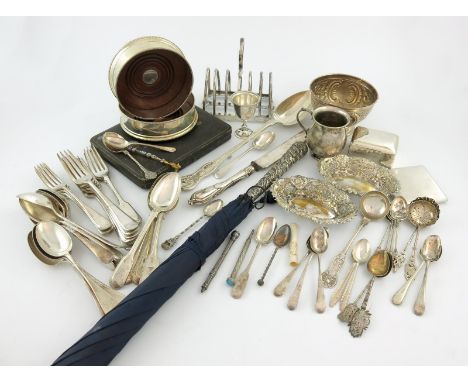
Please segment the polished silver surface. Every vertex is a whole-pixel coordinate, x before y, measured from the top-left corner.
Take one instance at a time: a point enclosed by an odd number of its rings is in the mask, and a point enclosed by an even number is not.
[[[118,203],[119,208],[133,220],[138,223],[141,223],[141,218],[132,206],[126,201],[122,197],[115,187],[111,180],[109,176],[109,170],[107,166],[102,158],[96,149],[92,146],[85,148],[84,153],[85,158],[88,165],[93,174],[99,181],[104,181],[110,189],[116,198]]]
[[[240,235],[238,231],[234,230],[229,237],[229,239],[227,244],[220,256],[209,273],[206,279],[201,287],[201,293],[204,293],[208,288],[214,278],[218,272],[221,266],[228,254],[234,243],[239,237]]]
[[[231,287],[235,286],[235,280],[239,271],[246,254],[250,246],[253,237],[255,233],[255,229],[252,229],[249,235],[245,241],[241,251],[237,259],[233,269],[230,275],[226,280],[227,285]]]
[[[147,275],[159,265],[157,253],[157,241],[159,233],[159,227],[165,212],[172,210],[177,205],[181,190],[181,183],[179,174],[174,172],[164,174],[153,186],[148,193],[148,203],[151,213],[130,250],[124,258],[119,263],[111,277],[110,285],[115,288],[119,288],[128,283],[132,282],[139,283],[143,275]],[[153,250],[149,254],[149,250],[143,254],[141,248],[148,248]]]
[[[109,145],[117,149],[122,150],[126,150],[134,146],[146,147],[155,148],[162,151],[169,152],[175,152],[176,148],[169,146],[165,146],[147,143],[138,142],[134,141],[128,141],[121,135],[115,132],[106,132],[106,139]]]
[[[69,151],[67,150],[58,154],[58,157],[63,166],[75,184],[82,189],[84,188],[89,188],[107,213],[111,221],[114,225],[121,241],[124,243],[132,243],[138,234],[139,223],[131,219],[120,207],[115,204],[98,188],[94,182],[94,177],[91,171],[85,163]]]
[[[363,157],[388,168],[392,168],[397,152],[399,141],[399,137],[395,134],[385,131],[366,128],[362,126],[357,126],[354,130],[349,148],[349,155]]]
[[[242,122],[242,126],[234,131],[235,135],[239,138],[243,139],[248,137],[254,132],[249,128],[247,126],[247,122],[254,117],[257,107],[260,101],[260,95],[257,94],[251,91],[240,90],[231,95],[231,101],[234,107],[234,110],[237,116]]]
[[[287,223],[278,229],[275,234],[273,238],[273,242],[276,248],[271,256],[269,261],[261,277],[257,282],[258,286],[263,286],[265,278],[277,253],[278,250],[289,244],[290,239],[291,235],[291,228]]]
[[[420,165],[418,166],[413,166],[397,168],[393,169],[392,172],[400,184],[400,189],[399,194],[409,201],[413,200],[418,197],[425,196],[434,199],[439,204],[445,203],[448,199],[446,195],[438,185],[425,166]]]
[[[46,186],[52,190],[57,192],[69,200],[75,203],[86,215],[97,229],[102,233],[107,233],[113,230],[113,226],[110,220],[86,204],[79,198],[75,195],[66,183],[54,172],[51,169],[46,163],[41,163],[35,167],[35,172]]]
[[[328,288],[332,288],[337,284],[338,276],[342,268],[347,253],[352,243],[359,233],[369,222],[380,219],[386,216],[390,207],[390,203],[386,195],[378,191],[372,191],[362,195],[360,202],[360,210],[362,217],[362,219],[359,225],[349,240],[345,247],[341,252],[334,256],[329,266],[326,271],[322,273],[321,278],[324,287]]]
[[[300,132],[287,140],[283,143],[255,160],[248,166],[227,179],[226,180],[200,190],[192,194],[189,200],[189,204],[192,205],[205,204],[242,180],[248,177],[255,172],[269,167],[284,155],[284,154],[291,146],[294,142],[302,142],[305,138],[305,132]]]
[[[57,224],[49,221],[50,222],[42,222],[38,223],[32,232],[33,239],[35,240],[29,243],[34,254],[42,261],[52,266],[55,262],[65,261],[69,262],[83,279],[87,285],[100,310],[105,314],[114,308],[124,297],[124,295],[112,289],[95,278],[83,269],[74,259],[71,255],[72,245],[72,240],[64,228]],[[46,256],[42,258],[41,253]],[[35,244],[35,249],[32,245]]]
[[[347,112],[339,108],[331,106],[323,106],[313,110],[302,108],[297,115],[297,122],[307,133],[306,141],[313,156],[317,158],[322,158],[336,156],[342,152],[347,142],[347,134],[346,127],[350,125],[351,119]],[[313,122],[311,127],[307,129],[303,124],[300,117],[301,113],[309,113],[312,117]]]
[[[264,150],[270,146],[273,142],[275,140],[276,134],[270,131],[266,131],[255,138],[251,142],[251,146],[238,156],[234,157],[229,161],[223,164],[216,172],[214,176],[219,179],[224,177],[239,160],[253,150],[257,150],[259,151]]]
[[[218,199],[206,205],[203,210],[203,215],[201,216],[180,232],[176,235],[168,239],[161,244],[161,247],[166,250],[168,250],[172,248],[180,237],[181,236],[191,229],[200,222],[206,217],[210,218],[220,210],[223,208],[224,204],[222,200]]]
[[[276,229],[277,223],[275,217],[267,217],[260,223],[256,231],[256,235],[255,237],[257,244],[248,264],[244,270],[235,280],[235,284],[231,291],[231,296],[237,299],[241,298],[245,290],[249,277],[249,273],[256,256],[260,247],[269,243],[271,240]]]

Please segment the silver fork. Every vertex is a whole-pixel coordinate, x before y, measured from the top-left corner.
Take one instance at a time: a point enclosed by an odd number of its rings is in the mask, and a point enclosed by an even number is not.
[[[107,166],[98,152],[94,146],[89,146],[84,151],[84,155],[87,163],[94,176],[100,181],[104,181],[108,186],[111,190],[117,199],[119,204],[120,209],[125,212],[128,216],[138,223],[141,222],[141,218],[132,206],[128,202],[123,199],[113,184],[109,177],[109,170]]]
[[[114,204],[107,196],[103,194],[93,181],[93,176],[89,169],[85,166],[84,162],[75,156],[68,150],[65,151],[58,154],[58,157],[65,169],[69,174],[74,182],[79,186],[88,186],[92,191],[108,214],[117,231],[120,238],[124,243],[129,243],[133,241],[137,235],[138,223],[134,221]]]
[[[69,200],[74,202],[86,215],[101,233],[106,233],[113,230],[113,226],[109,219],[99,213],[79,199],[72,191],[67,184],[62,181],[58,175],[54,173],[48,165],[44,163],[41,163],[35,167],[35,172],[45,185],[52,190],[58,192]]]

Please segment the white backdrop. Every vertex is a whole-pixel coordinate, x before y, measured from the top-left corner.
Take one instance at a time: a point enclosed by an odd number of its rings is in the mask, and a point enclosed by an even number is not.
[[[310,269],[298,309],[291,313],[286,307],[286,298],[274,298],[272,289],[288,270],[287,251],[280,252],[262,289],[255,282],[269,258],[273,245],[263,248],[253,267],[251,282],[242,300],[231,299],[225,281],[248,233],[266,216],[275,215],[280,223],[300,223],[300,251],[314,224],[286,213],[275,205],[251,214],[238,229],[242,234],[207,292],[201,296],[199,289],[221,248],[138,333],[114,361],[114,365],[283,364],[467,364],[468,358],[467,256],[465,222],[468,211],[462,197],[466,188],[468,83],[467,20],[460,18],[186,18],[3,18],[0,23],[1,62],[0,79],[3,144],[1,154],[2,177],[1,226],[3,247],[0,265],[2,278],[0,320],[0,364],[49,364],[98,320],[99,312],[80,279],[69,266],[50,267],[38,262],[30,252],[25,238],[32,225],[21,210],[14,196],[41,187],[32,166],[44,161],[65,178],[55,154],[66,147],[80,154],[92,135],[118,122],[118,108],[107,82],[107,70],[115,52],[129,40],[144,35],[161,35],[175,42],[185,52],[195,74],[195,98],[200,105],[206,66],[236,72],[239,37],[246,37],[245,70],[273,72],[275,103],[296,92],[307,88],[311,80],[323,74],[338,72],[350,73],[368,79],[379,91],[380,99],[363,126],[396,132],[401,140],[395,167],[424,164],[450,199],[442,206],[440,222],[424,231],[421,240],[431,232],[442,236],[444,248],[442,259],[430,267],[426,310],[424,317],[416,317],[411,310],[421,280],[417,281],[404,305],[397,308],[390,303],[391,294],[404,282],[401,272],[376,282],[369,307],[373,315],[370,327],[361,339],[352,339],[345,325],[336,320],[337,309],[328,309],[322,316],[314,312],[317,272],[315,261]],[[188,207],[186,202],[191,193],[183,193],[178,208],[167,217],[160,236],[164,241],[201,214],[201,208]],[[142,215],[147,217],[146,193],[111,168],[111,178]],[[347,225],[330,228],[330,246],[323,258],[324,266],[341,249],[358,223],[357,219]],[[111,273],[76,243],[75,258],[104,281]],[[314,161],[308,156],[287,173],[318,177]],[[254,183],[262,174],[256,174],[222,196],[226,203]],[[368,237],[375,249],[385,223],[371,224],[360,237]],[[299,129],[275,127],[280,142]],[[358,276],[355,292],[365,284],[368,276],[363,266]],[[213,158],[234,144],[235,138],[202,160]],[[400,230],[401,244],[411,231],[409,225]],[[243,160],[242,167],[258,156],[254,153]],[[184,170],[183,174],[196,169],[201,161]],[[201,185],[209,185],[214,180],[208,177]],[[162,259],[170,252],[160,251]]]

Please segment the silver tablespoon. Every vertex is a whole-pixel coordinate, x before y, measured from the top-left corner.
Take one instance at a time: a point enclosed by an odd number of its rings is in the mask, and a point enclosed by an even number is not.
[[[216,199],[211,202],[204,207],[203,211],[203,215],[201,216],[187,227],[179,233],[173,237],[164,241],[161,245],[162,249],[168,250],[172,248],[176,243],[180,236],[181,236],[197,224],[206,217],[211,217],[217,213],[222,208],[224,204],[222,200]]]
[[[257,244],[247,266],[243,272],[239,275],[235,281],[235,284],[231,291],[231,296],[237,299],[241,298],[246,287],[249,277],[249,273],[253,263],[258,251],[261,246],[269,243],[272,238],[275,231],[277,223],[275,217],[267,217],[260,223],[257,229],[255,238],[257,242]]]
[[[129,252],[122,259],[117,266],[112,275],[110,281],[110,285],[115,288],[120,288],[128,282],[132,282],[132,277],[129,278],[131,271],[140,269],[137,265],[142,254],[142,248],[146,248],[145,240],[153,240],[151,232],[153,221],[162,219],[165,212],[174,208],[178,201],[181,190],[181,183],[179,174],[175,172],[170,172],[162,176],[153,186],[148,195],[148,204],[151,211],[150,215],[141,231]],[[157,260],[157,253],[150,253],[149,255]],[[161,224],[156,221],[155,226]],[[140,261],[146,260],[142,258]]]
[[[340,312],[348,305],[353,286],[356,276],[359,265],[367,262],[371,254],[369,241],[366,239],[361,239],[355,243],[352,251],[353,263],[347,274],[345,278],[340,285],[334,292],[331,297],[329,306],[332,307],[340,300]]]
[[[274,132],[268,131],[261,134],[253,140],[250,147],[238,156],[233,158],[218,169],[214,176],[219,179],[225,176],[229,172],[233,165],[239,161],[243,157],[251,151],[254,150],[258,150],[258,151],[266,149],[274,141],[276,136]]]
[[[36,225],[31,235],[35,239],[36,249],[31,248],[33,252],[39,259],[47,264],[52,265],[61,261],[68,261],[80,275],[86,283],[96,302],[103,314],[105,314],[114,308],[124,297],[124,295],[112,289],[95,278],[78,265],[71,255],[72,246],[72,242],[71,238],[65,229],[59,225],[53,222],[41,222]],[[44,257],[40,256],[41,252]]]
[[[421,257],[424,261],[419,266],[413,274],[406,281],[400,289],[393,295],[392,299],[392,303],[396,305],[402,304],[405,298],[410,287],[414,281],[416,277],[424,265],[426,261],[437,261],[440,257],[442,252],[442,248],[441,244],[440,237],[436,235],[431,235],[426,238],[419,252]]]
[[[324,287],[329,288],[333,288],[337,283],[338,276],[344,263],[345,257],[351,245],[358,234],[368,223],[382,218],[386,216],[389,210],[390,203],[387,196],[383,193],[379,191],[370,191],[362,196],[360,200],[360,211],[362,216],[362,220],[343,250],[339,254],[335,255],[326,271],[322,273],[321,278]]]

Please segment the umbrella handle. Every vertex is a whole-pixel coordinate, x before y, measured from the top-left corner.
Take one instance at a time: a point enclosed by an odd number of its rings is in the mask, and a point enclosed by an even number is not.
[[[280,178],[292,165],[305,156],[308,151],[308,145],[304,142],[295,142],[283,155],[256,184],[247,191],[247,195],[255,201],[257,199],[269,189],[273,182]]]

